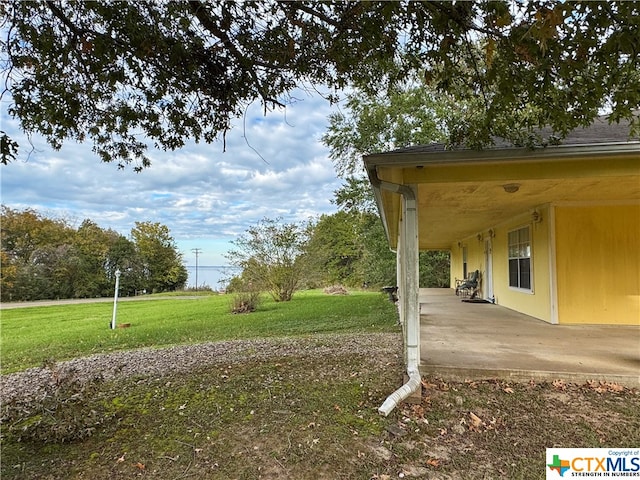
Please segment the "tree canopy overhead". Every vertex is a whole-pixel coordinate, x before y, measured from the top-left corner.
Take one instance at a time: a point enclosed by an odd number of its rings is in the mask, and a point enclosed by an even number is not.
[[[18,119],[24,132],[43,134],[55,149],[68,139],[91,141],[100,159],[142,168],[148,165],[147,144],[162,149],[179,149],[187,139],[210,142],[224,136],[234,118],[242,115],[247,105],[258,99],[266,110],[287,104],[288,94],[296,87],[311,88],[319,83],[337,91],[347,85],[380,93],[418,72],[427,87],[478,105],[449,139],[479,147],[490,143],[493,134],[507,137],[517,130],[550,125],[561,135],[579,125],[587,125],[603,107],[610,110],[611,120],[630,119],[637,132],[640,97],[640,2],[505,1],[483,2],[374,2],[184,1],[162,2],[133,0],[77,2],[57,0],[25,2],[14,0],[0,4],[3,21],[3,98],[8,95],[8,114]],[[1,163],[6,163],[17,156],[17,143],[4,132],[0,132]]]

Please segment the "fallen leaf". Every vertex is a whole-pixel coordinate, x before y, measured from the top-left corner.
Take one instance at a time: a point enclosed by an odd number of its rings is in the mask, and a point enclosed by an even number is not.
[[[499,423],[499,420],[494,417],[493,417],[489,424],[485,424],[486,431],[487,430],[494,430],[498,428],[498,427],[502,422]]]
[[[624,392],[625,388],[624,386],[614,383],[609,383],[608,386],[610,391],[612,391],[618,393]]]
[[[132,465],[142,471],[146,470],[145,469],[145,465],[140,462],[136,462],[138,463],[132,464]]]
[[[411,408],[410,408],[414,415],[415,415],[420,418],[423,418],[425,413],[424,408],[420,405],[412,405]]]
[[[474,430],[479,430],[480,428],[483,424],[482,420],[476,415],[472,412],[469,413],[469,414],[471,421],[471,429]]]
[[[422,387],[426,388],[424,389],[433,388],[437,388],[437,385],[435,384],[430,383],[425,380],[421,380]]]
[[[611,383],[602,381],[588,380],[584,386],[598,393],[610,392],[615,393],[619,393],[624,392],[625,388],[624,386],[615,383]]]
[[[434,467],[439,467],[440,465],[440,461],[437,459],[428,459],[426,463],[431,466]]]

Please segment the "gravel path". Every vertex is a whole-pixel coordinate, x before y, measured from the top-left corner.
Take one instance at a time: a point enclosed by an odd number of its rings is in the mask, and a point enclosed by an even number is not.
[[[401,337],[396,333],[369,333],[371,334],[321,335],[305,338],[285,338],[241,340],[178,346],[156,349],[149,348],[94,355],[58,363],[53,366],[34,368],[0,377],[0,397],[4,403],[18,398],[27,399],[37,397],[55,383],[55,379],[71,375],[83,382],[100,377],[105,381],[139,375],[163,376],[167,374],[186,373],[194,369],[223,364],[237,364],[249,359],[256,360],[292,356],[364,355],[379,358],[381,362],[387,363],[390,357],[397,359],[402,350]]]

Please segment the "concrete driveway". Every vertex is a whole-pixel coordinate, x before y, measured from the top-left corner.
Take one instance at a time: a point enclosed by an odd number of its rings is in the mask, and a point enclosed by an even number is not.
[[[575,382],[598,380],[614,382],[634,387],[640,387],[640,326],[582,325],[552,325],[529,316],[518,313],[498,305],[465,303],[449,289],[420,289],[421,315],[421,373],[454,376],[460,379],[475,378],[502,378],[547,380],[558,379]]]

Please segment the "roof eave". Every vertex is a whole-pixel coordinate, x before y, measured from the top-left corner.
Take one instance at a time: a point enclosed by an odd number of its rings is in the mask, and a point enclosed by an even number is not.
[[[587,156],[608,156],[627,155],[633,153],[640,154],[640,142],[624,142],[626,143],[564,145],[552,146],[537,149],[517,148],[486,150],[453,150],[437,152],[391,152],[367,155],[363,157],[367,169],[379,166],[409,167],[413,166],[461,163],[477,163],[518,162],[553,160],[559,158],[583,158]]]

